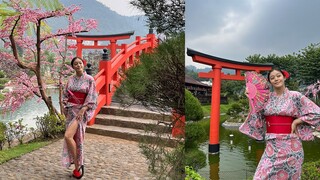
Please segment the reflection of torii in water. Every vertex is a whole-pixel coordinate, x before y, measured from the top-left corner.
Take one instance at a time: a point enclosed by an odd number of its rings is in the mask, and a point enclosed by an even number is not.
[[[254,71],[258,72],[271,70],[273,65],[272,63],[264,64],[257,64],[235,61],[229,60],[209,55],[187,48],[187,55],[192,57],[193,61],[196,62],[207,65],[212,66],[212,70],[208,73],[200,72],[198,77],[205,78],[212,78],[212,90],[211,103],[210,124],[209,147],[209,153],[218,153],[220,148],[219,147],[219,129],[220,123],[219,125],[220,117],[220,98],[221,80],[244,80],[244,76],[241,75],[241,71]],[[227,75],[220,71],[223,68],[234,69],[237,73],[234,75]]]

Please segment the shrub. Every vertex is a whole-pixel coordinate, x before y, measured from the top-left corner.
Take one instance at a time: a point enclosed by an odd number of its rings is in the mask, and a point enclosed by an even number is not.
[[[240,104],[238,103],[234,103],[230,106],[232,107],[228,109],[227,114],[229,115],[234,116],[238,114],[243,111]]]
[[[249,102],[248,98],[243,98],[239,100],[239,102],[242,108],[243,109],[248,111],[249,109]]]
[[[6,129],[7,129],[5,124],[2,122],[0,122],[0,150],[4,149],[3,148],[3,146],[6,140]]]
[[[206,179],[202,177],[195,171],[194,171],[192,167],[186,166],[185,169],[186,175],[185,180],[204,180]]]
[[[5,77],[5,73],[2,71],[0,71],[0,78],[4,78]]]
[[[304,163],[302,169],[302,174],[301,179],[304,180],[316,180],[320,179],[320,160],[313,162]]]
[[[17,123],[16,121],[14,124],[15,128],[15,137],[19,140],[20,144],[23,144],[23,139],[26,134],[28,131],[28,130],[27,126],[22,124],[23,119],[19,119]]]
[[[38,116],[35,118],[37,127],[39,130],[43,138],[55,138],[59,135],[63,133],[65,130],[65,121],[60,121],[59,118],[54,115],[45,114],[43,117],[38,117]]]
[[[18,121],[12,122],[7,123],[6,127],[6,131],[5,133],[6,139],[8,143],[9,148],[11,148],[12,143],[14,139],[18,139],[20,144],[23,144],[23,139],[26,134],[27,134],[28,130],[27,126],[22,124],[23,119],[19,119]]]
[[[200,169],[206,166],[206,157],[205,153],[200,150],[195,148],[196,149],[191,149],[185,152],[186,153],[185,158],[186,160],[185,165],[187,166],[191,166],[196,170]]]
[[[197,121],[201,120],[204,116],[203,111],[201,105],[199,101],[196,97],[193,96],[191,92],[185,89],[185,107],[186,121]]]
[[[5,97],[4,95],[0,93],[0,101],[2,101],[6,98]],[[0,84],[0,88],[1,90],[1,86]]]
[[[8,124],[7,122],[6,129],[7,129],[5,133],[6,137],[6,140],[8,144],[9,148],[11,148],[11,145],[13,141],[15,138],[15,127],[14,122],[9,122]]]
[[[204,129],[200,124],[196,123],[188,123],[186,124],[186,128],[185,132],[186,134],[185,143],[185,147],[186,149],[190,148],[194,148],[198,147],[199,143],[200,143],[206,140],[207,139],[205,130]]]
[[[0,78],[0,84],[4,84],[3,85],[7,83],[8,81],[9,83],[9,79],[5,78]]]

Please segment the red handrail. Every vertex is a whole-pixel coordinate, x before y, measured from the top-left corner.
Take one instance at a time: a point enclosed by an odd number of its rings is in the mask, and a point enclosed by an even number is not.
[[[95,121],[95,117],[101,109],[105,105],[109,106],[111,104],[111,100],[117,86],[115,85],[119,85],[121,81],[121,78],[119,74],[119,69],[126,69],[132,67],[135,63],[135,61],[139,61],[139,58],[142,52],[149,52],[157,46],[157,42],[156,38],[154,34],[148,34],[146,38],[141,38],[137,36],[135,41],[129,44],[123,44],[120,51],[110,60],[106,60],[100,61],[99,67],[100,71],[94,78],[96,82],[96,90],[99,94],[98,97],[97,109],[95,111],[94,117],[88,122],[88,125],[93,125]]]

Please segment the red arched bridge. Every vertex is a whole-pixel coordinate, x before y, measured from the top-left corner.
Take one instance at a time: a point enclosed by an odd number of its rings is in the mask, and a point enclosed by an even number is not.
[[[149,52],[157,46],[157,40],[154,34],[150,33],[144,37],[136,36],[135,41],[129,44],[117,44],[117,41],[120,40],[128,39],[132,36],[134,32],[130,32],[126,33],[109,35],[77,35],[76,37],[70,36],[66,37],[69,39],[76,40],[77,51],[76,54],[78,57],[82,57],[82,49],[107,49],[110,53],[110,58],[104,55],[99,63],[99,71],[94,77],[96,84],[96,89],[98,93],[98,99],[97,103],[98,105],[93,118],[88,124],[89,126],[95,124],[95,118],[103,106],[109,106],[111,103],[112,97],[115,91],[115,86],[119,84],[121,79],[119,73],[133,66],[143,52]],[[93,45],[88,45],[84,44],[85,41],[89,41],[93,42]],[[107,45],[100,45],[99,42],[104,42],[106,41],[110,43]]]

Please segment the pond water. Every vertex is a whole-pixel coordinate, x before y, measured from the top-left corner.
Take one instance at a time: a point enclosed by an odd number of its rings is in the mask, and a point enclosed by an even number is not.
[[[0,121],[5,122],[5,123],[11,121],[17,121],[22,118],[24,118],[23,119],[22,123],[27,125],[27,127],[32,127],[36,128],[36,121],[34,118],[42,116],[49,111],[47,107],[43,101],[37,102],[39,98],[34,97],[34,98],[27,100],[19,109],[12,113],[8,113],[4,115],[0,113]],[[49,88],[51,89],[47,89],[47,95],[52,97],[53,104],[59,111],[59,104],[58,89]]]
[[[207,156],[207,166],[197,171],[203,177],[209,180],[241,180],[252,179],[256,168],[264,150],[265,144],[264,142],[258,142],[251,139],[237,130],[230,130],[220,126],[220,154],[208,154],[208,142],[201,145],[200,148]],[[317,137],[315,141],[307,142],[303,142],[303,146],[305,155],[304,162],[316,161],[320,159],[320,139]],[[249,150],[249,144],[251,144],[251,150]],[[233,134],[233,138],[230,137],[230,134]]]

